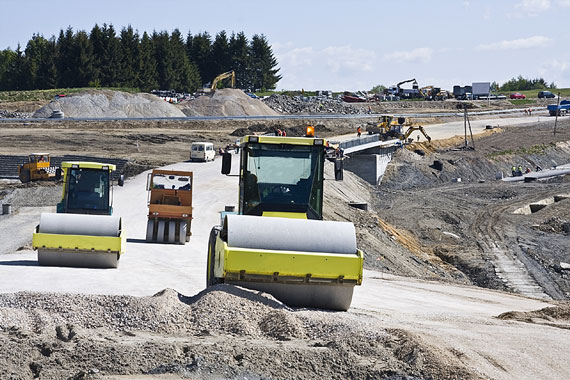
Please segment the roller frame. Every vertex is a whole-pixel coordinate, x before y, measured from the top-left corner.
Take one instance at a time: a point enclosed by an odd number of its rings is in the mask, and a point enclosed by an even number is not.
[[[223,282],[269,293],[291,307],[307,307],[346,311],[350,307],[354,286],[361,284],[363,273],[363,253],[359,249],[354,255],[307,252],[248,249],[228,247],[227,243],[220,237],[221,226],[216,226],[211,231],[208,253],[207,278],[207,287]],[[308,272],[309,267],[314,273]]]

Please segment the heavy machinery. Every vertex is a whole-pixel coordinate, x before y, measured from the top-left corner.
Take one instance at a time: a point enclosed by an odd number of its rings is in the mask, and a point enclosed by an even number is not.
[[[21,182],[26,183],[31,181],[46,180],[57,180],[61,179],[61,168],[51,166],[50,157],[49,153],[33,153],[28,156],[28,162],[18,166],[18,175]]]
[[[89,162],[62,162],[63,175],[63,193],[61,202],[57,204],[57,213],[41,213],[40,222],[33,235],[32,247],[38,251],[38,261],[40,265],[116,268],[120,257],[124,252],[126,237],[121,218],[112,214],[112,196],[111,173],[116,170],[115,165],[105,163]],[[121,176],[118,184],[122,187],[123,181]]]
[[[408,99],[417,98],[421,97],[421,95],[418,83],[415,78],[410,79],[402,81],[386,90],[388,94],[396,96],[403,99]],[[412,85],[412,89],[403,89],[399,86],[409,82],[413,82]]]
[[[325,139],[310,137],[246,136],[240,140],[239,211],[221,212],[221,224],[211,230],[208,250],[207,287],[223,282],[268,292],[289,306],[312,307],[347,311],[351,303],[354,286],[362,283],[363,254],[356,246],[355,228],[351,222],[322,221],[324,167],[328,149]],[[231,154],[223,154],[222,174],[230,174]],[[342,179],[342,159],[332,159],[335,163],[335,179]]]
[[[147,201],[149,209],[146,236],[146,242],[174,243],[183,244],[189,241],[191,236],[193,172],[155,169],[147,176],[147,185],[148,197]]]
[[[235,89],[235,71],[232,70],[221,74],[214,78],[210,87],[210,91],[213,92],[217,89],[217,84],[222,80],[227,78],[231,78],[231,87]]]
[[[415,131],[420,131],[426,138],[431,143],[431,138],[422,126],[416,126],[414,125],[404,117],[397,117],[390,115],[382,115],[377,124],[367,126],[367,130],[368,134],[380,134],[381,140],[399,139],[409,143],[409,136]],[[404,131],[405,127],[408,127],[406,131]]]

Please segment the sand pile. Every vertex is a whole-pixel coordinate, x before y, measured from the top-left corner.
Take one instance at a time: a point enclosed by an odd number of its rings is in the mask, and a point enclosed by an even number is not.
[[[165,117],[184,117],[185,115],[177,108],[154,95],[142,93],[132,94],[118,91],[104,90],[90,90],[85,92],[68,96],[54,100],[34,113],[33,117],[38,118],[47,118],[51,116],[53,111],[58,110],[63,112],[66,118],[142,118]]]
[[[279,114],[259,100],[251,98],[241,90],[237,89],[220,89],[211,94],[204,95],[190,101],[183,106],[182,111],[188,116],[275,116]]]

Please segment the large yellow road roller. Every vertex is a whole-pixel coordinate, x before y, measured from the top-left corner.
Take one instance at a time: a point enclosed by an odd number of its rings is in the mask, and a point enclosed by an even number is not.
[[[62,162],[62,168],[64,176],[62,201],[57,205],[57,213],[41,213],[40,222],[33,235],[33,248],[38,251],[38,261],[40,265],[106,268],[117,268],[120,256],[124,251],[126,237],[121,218],[112,214],[112,194],[111,173],[116,170],[115,165],[105,163],[89,162]],[[122,176],[117,183],[122,187],[123,183]]]
[[[361,285],[363,269],[363,253],[357,249],[355,229],[351,222],[322,221],[324,167],[327,154],[326,140],[309,137],[246,136],[240,142],[239,206],[237,211],[222,213],[221,224],[211,230],[208,252],[207,285],[211,286],[223,282],[268,292],[289,306],[349,310],[355,285]],[[223,154],[222,174],[229,174],[231,166],[231,154]],[[342,161],[335,160],[335,176],[342,178]]]

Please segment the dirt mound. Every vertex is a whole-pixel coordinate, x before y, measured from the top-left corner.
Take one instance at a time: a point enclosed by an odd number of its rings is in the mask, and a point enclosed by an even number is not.
[[[559,305],[545,308],[538,310],[527,312],[512,311],[500,314],[497,318],[504,320],[512,320],[522,322],[541,324],[566,329],[570,329],[570,303],[562,303]]]
[[[177,117],[184,117],[185,115],[178,109],[174,106],[153,95],[142,93],[132,94],[118,91],[104,90],[89,90],[84,92],[53,100],[48,104],[36,111],[33,116],[35,118],[49,118],[52,114],[55,110],[63,111],[65,118],[101,118],[105,117],[130,118]]]
[[[181,109],[184,114],[188,116],[276,116],[280,114],[266,105],[258,99],[254,99],[247,95],[242,90],[236,89],[220,89],[211,94],[204,95],[190,101],[183,105]]]

